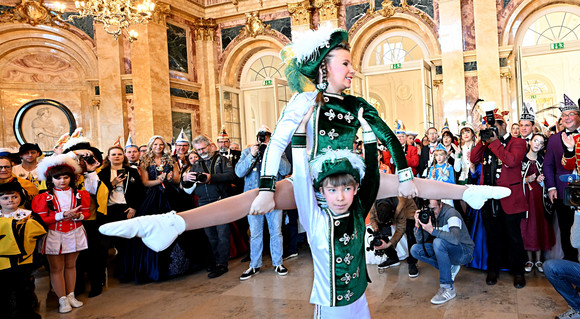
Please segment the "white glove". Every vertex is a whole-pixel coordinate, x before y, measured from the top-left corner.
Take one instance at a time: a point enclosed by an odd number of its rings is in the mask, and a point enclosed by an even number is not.
[[[489,199],[501,199],[511,195],[511,191],[509,188],[497,186],[477,185],[468,185],[468,188],[463,192],[462,198],[468,205],[475,209],[480,209],[485,203]]]
[[[179,235],[185,231],[186,225],[185,220],[181,217],[177,215],[175,211],[163,214],[143,216],[105,224],[99,227],[99,231],[104,235],[121,237],[126,238],[140,237],[145,245],[154,251],[159,252],[168,248],[175,240]]]

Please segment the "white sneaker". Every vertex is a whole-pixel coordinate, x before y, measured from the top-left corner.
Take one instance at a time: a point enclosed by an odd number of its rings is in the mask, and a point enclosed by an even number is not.
[[[555,319],[580,319],[580,312],[577,311],[572,308],[571,308],[566,311],[556,316]]]
[[[71,292],[71,293],[67,295],[67,299],[68,299],[70,305],[75,308],[79,308],[83,306],[83,302],[80,301],[75,298],[74,293],[75,292]]]
[[[459,265],[452,265],[451,268],[451,280],[454,282],[457,275],[460,270],[461,266]]]
[[[67,313],[72,311],[72,308],[70,304],[67,296],[64,296],[59,298],[59,313]]]
[[[467,189],[463,192],[462,198],[469,206],[475,209],[480,209],[485,203],[489,199],[501,199],[506,197],[510,195],[511,191],[509,188],[497,186],[477,185],[469,185]]]
[[[121,237],[126,238],[141,237],[145,245],[151,249],[157,252],[163,251],[169,247],[181,233],[185,231],[186,225],[185,220],[173,211],[165,214],[143,216],[105,224],[99,227],[99,231],[104,235]]]
[[[455,288],[446,288],[440,287],[438,291],[435,296],[431,299],[431,303],[437,305],[442,304],[456,297],[456,293],[454,289]]]

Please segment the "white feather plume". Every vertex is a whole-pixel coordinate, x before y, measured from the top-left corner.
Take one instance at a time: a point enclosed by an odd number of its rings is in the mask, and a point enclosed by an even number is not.
[[[46,172],[52,167],[62,165],[66,165],[71,167],[76,174],[81,174],[82,170],[79,164],[73,159],[69,156],[65,154],[61,154],[59,155],[55,155],[47,157],[40,161],[37,167],[38,177],[39,180],[42,181],[46,180]]]
[[[296,32],[293,36],[292,50],[298,62],[304,62],[316,58],[321,47],[328,45],[332,33],[341,29],[334,28],[330,26],[321,26],[317,31],[309,30],[302,32]]]
[[[361,179],[362,180],[365,174],[365,167],[364,160],[357,154],[349,150],[343,149],[337,150],[331,150],[317,156],[310,161],[310,169],[312,180],[317,180],[319,175],[322,171],[323,164],[328,161],[335,162],[343,160],[348,160],[354,169],[358,171]],[[360,179],[358,182],[360,183]]]

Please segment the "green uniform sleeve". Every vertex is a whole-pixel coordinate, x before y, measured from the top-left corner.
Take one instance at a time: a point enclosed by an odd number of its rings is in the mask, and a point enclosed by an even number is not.
[[[363,116],[371,127],[377,138],[381,143],[387,147],[393,159],[397,170],[408,168],[408,166],[404,152],[400,142],[392,131],[384,121],[380,117],[376,109],[361,98],[357,98],[360,106],[365,110]]]

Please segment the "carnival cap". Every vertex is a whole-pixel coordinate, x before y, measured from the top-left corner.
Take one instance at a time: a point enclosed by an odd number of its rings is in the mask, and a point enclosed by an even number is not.
[[[322,187],[322,182],[326,177],[337,174],[348,174],[353,176],[358,184],[360,183],[365,173],[365,164],[361,157],[349,150],[330,150],[314,158],[310,163],[310,168],[313,185],[315,189]]]
[[[443,126],[441,130],[441,131],[448,130],[449,130],[449,126],[448,119],[446,118]]]
[[[467,121],[463,121],[459,123],[459,132],[461,135],[461,131],[465,128],[466,128],[470,129],[473,132],[475,132],[473,125],[469,122]]]
[[[82,170],[77,161],[68,156],[69,155],[62,154],[58,155],[55,155],[47,157],[41,160],[37,167],[38,177],[39,181],[45,181],[47,176],[46,175],[49,169],[59,166],[68,166],[72,169],[75,174],[81,174]]]
[[[185,134],[183,128],[182,128],[180,133],[175,141],[175,144],[180,143],[185,143],[190,144],[190,143]],[[172,144],[174,144],[173,142]]]
[[[436,146],[434,151],[443,151],[447,154],[448,152],[444,145],[442,143],[438,143]]]
[[[25,143],[20,146],[18,154],[21,155],[28,151],[33,150],[38,152],[39,154],[42,153],[42,152],[38,144],[29,143]]]
[[[113,146],[121,147],[121,140],[120,142],[121,136],[118,136],[118,137],[113,144]]]
[[[57,147],[62,146],[69,140],[70,136],[67,132],[60,137],[53,148],[54,149],[59,148]]]
[[[394,134],[406,134],[406,129],[404,124],[400,119],[396,119],[398,120],[395,120]]]
[[[139,148],[139,146],[134,143],[131,136],[131,133],[129,133],[125,147],[125,149],[129,148],[130,147],[135,147]]]
[[[576,103],[569,98],[565,93],[564,96],[564,102],[562,103],[560,103],[560,111],[563,112],[572,110],[576,111],[580,111],[580,109]]]
[[[535,122],[535,116],[534,111],[531,104],[528,102],[523,102],[522,113],[520,117],[520,120]]]
[[[303,92],[312,88],[312,82],[316,81],[318,74],[318,69],[323,60],[329,52],[341,43],[348,43],[348,34],[345,30],[328,27],[321,27],[317,30],[308,30],[304,32],[296,33],[294,36],[295,41],[282,49],[280,54],[281,58],[286,64],[285,74],[290,88],[293,91]]]
[[[229,136],[226,131],[226,127],[227,126],[223,125],[222,126],[219,133],[218,134],[217,141],[224,140],[229,140]]]

